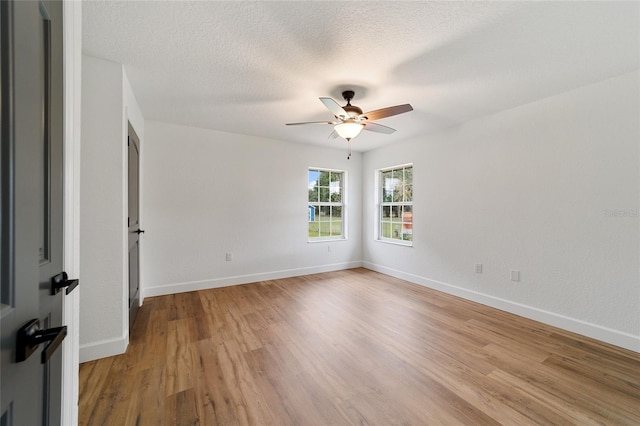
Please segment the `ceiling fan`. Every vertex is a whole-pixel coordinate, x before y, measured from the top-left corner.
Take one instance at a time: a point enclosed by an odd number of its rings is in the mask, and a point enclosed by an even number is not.
[[[372,122],[372,121],[408,112],[414,110],[410,104],[398,105],[375,110],[363,113],[362,109],[357,106],[351,105],[350,101],[354,98],[355,92],[351,90],[346,90],[341,93],[347,104],[341,107],[336,101],[329,97],[320,97],[319,99],[334,116],[336,120],[332,121],[318,121],[291,123],[286,123],[286,125],[319,124],[328,124],[334,126],[334,129],[329,136],[329,138],[336,138],[339,136],[350,142],[350,140],[358,136],[363,129],[379,133],[390,134],[396,131],[393,128]],[[349,145],[348,159],[351,155],[350,143]]]

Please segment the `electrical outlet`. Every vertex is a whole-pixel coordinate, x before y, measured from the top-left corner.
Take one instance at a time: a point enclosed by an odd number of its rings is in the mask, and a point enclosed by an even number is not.
[[[226,253],[226,261],[232,261],[233,259],[232,253]]]
[[[483,265],[479,263],[477,264],[475,264],[474,269],[475,273],[482,273],[483,269]]]
[[[332,248],[331,245],[329,245],[327,246],[328,252],[332,252]]]
[[[520,272],[521,271],[512,269],[510,272],[511,281],[518,282],[520,281]]]

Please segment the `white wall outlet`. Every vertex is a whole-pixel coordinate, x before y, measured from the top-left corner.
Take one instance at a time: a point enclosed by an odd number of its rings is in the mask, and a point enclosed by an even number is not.
[[[331,245],[328,245],[327,248],[328,252],[332,252],[332,248]]]
[[[520,281],[520,272],[521,271],[512,269],[510,272],[511,281],[518,282]]]
[[[482,273],[483,269],[483,265],[481,263],[477,263],[476,265],[475,263],[474,269],[475,273]]]
[[[226,253],[226,261],[232,261],[233,259],[232,253]]]

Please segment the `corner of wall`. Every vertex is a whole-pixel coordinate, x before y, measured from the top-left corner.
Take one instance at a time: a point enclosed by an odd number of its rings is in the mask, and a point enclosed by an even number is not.
[[[472,121],[461,126],[432,134],[427,142],[413,138],[392,149],[387,147],[367,152],[363,159],[363,204],[374,206],[374,170],[402,158],[415,160],[415,224],[423,223],[411,250],[399,252],[396,247],[380,244],[367,237],[375,222],[373,210],[363,209],[363,259],[365,267],[635,351],[640,353],[640,322],[637,314],[640,303],[638,296],[640,237],[637,226],[639,183],[638,165],[640,128],[638,109],[639,71],[627,73]],[[524,279],[516,285],[509,278],[510,268],[522,270]],[[484,272],[478,275],[473,269],[474,262],[484,263]]]
[[[640,353],[640,337],[598,325],[582,321],[559,314],[544,310],[454,285],[444,282],[435,280],[365,261],[362,267],[378,272],[416,284],[459,297],[523,317],[537,321],[604,342]]]
[[[310,267],[267,272],[235,276],[224,277],[198,281],[174,283],[145,289],[143,293],[145,297],[152,297],[194,291],[246,284],[264,281],[280,279],[306,275],[350,269],[362,267],[363,263],[360,261],[353,261],[344,263],[321,265]]]
[[[125,353],[129,342],[129,335],[116,338],[98,341],[86,344],[80,346],[79,361],[82,363],[108,357],[118,355]]]

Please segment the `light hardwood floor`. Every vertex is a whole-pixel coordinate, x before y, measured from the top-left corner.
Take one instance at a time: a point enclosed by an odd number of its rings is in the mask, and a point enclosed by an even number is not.
[[[640,425],[640,355],[510,314],[363,269],[355,269],[146,299],[135,322],[127,354],[82,364],[80,371],[80,425],[495,425]]]

